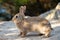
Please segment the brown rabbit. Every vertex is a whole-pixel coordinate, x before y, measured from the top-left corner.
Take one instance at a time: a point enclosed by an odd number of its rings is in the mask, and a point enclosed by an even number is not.
[[[19,29],[20,29],[21,33],[20,32],[21,37],[27,36],[26,35],[27,33],[33,31],[39,32],[40,34],[44,34],[46,36],[44,37],[49,37],[52,29],[51,26],[51,25],[48,20],[44,19],[45,18],[35,17],[31,17],[25,18],[24,14],[23,15],[20,13],[24,13],[26,11],[22,10],[23,9],[24,9],[24,5],[23,8],[21,7],[22,9],[19,9],[23,11],[15,15],[12,19]]]

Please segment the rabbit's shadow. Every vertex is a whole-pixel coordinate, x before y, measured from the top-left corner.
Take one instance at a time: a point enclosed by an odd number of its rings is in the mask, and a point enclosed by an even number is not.
[[[28,34],[30,35],[26,35],[26,37],[32,37],[43,36],[43,34]]]

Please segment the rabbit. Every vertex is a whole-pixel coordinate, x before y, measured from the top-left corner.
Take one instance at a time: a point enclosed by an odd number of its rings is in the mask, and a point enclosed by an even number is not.
[[[18,29],[21,31],[20,34],[21,37],[25,37],[28,32],[35,32],[35,31],[39,33],[40,34],[44,34],[45,37],[49,37],[52,30],[51,25],[49,21],[43,18],[37,17],[30,17],[24,18],[27,17],[23,14],[23,16],[21,13],[25,13],[23,11],[15,15],[12,19],[12,21],[16,24]],[[22,10],[24,7],[21,9]]]

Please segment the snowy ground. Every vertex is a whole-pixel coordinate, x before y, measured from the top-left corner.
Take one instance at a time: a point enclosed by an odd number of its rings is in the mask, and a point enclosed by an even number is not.
[[[51,34],[51,37],[47,38],[42,38],[44,37],[40,36],[36,33],[31,33],[33,32],[29,33],[27,34],[29,35],[31,35],[24,38],[20,38],[22,37],[18,36],[19,32],[15,24],[11,21],[6,21],[0,22],[0,40],[60,40],[60,21],[58,20],[52,20],[51,22],[50,20],[52,28],[54,29]],[[36,35],[33,35],[34,34]]]

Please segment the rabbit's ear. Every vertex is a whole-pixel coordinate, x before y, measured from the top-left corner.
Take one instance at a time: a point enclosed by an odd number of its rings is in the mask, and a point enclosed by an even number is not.
[[[26,10],[26,6],[21,6],[19,9],[19,14],[25,16],[25,14],[24,14]]]

